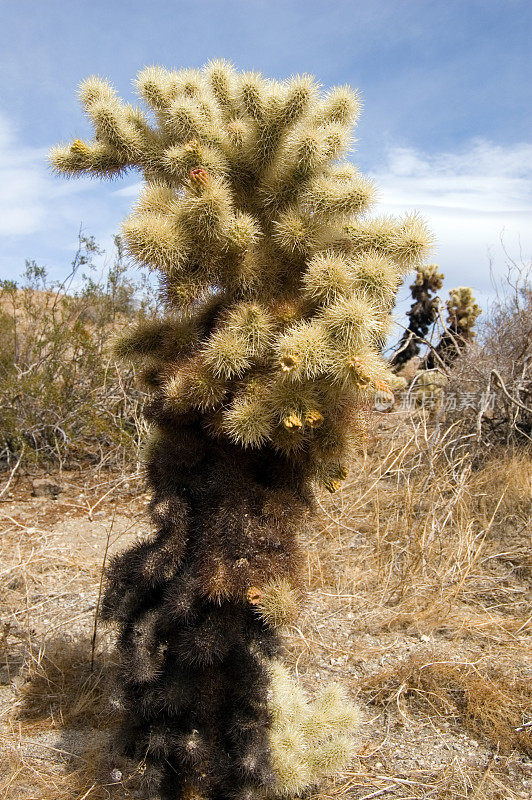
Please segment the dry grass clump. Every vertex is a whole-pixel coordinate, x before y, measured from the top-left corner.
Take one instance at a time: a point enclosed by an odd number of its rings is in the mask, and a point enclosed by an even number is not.
[[[89,797],[93,800],[125,800],[133,797],[139,776],[139,771],[123,775],[115,766],[121,763],[112,746],[112,732],[119,722],[118,708],[112,697],[112,664],[105,649],[91,664],[91,640],[87,638],[71,641],[63,637],[46,644],[33,656],[29,655],[21,674],[22,680],[8,714],[7,723],[0,736],[0,797],[10,800],[79,800]]]
[[[471,477],[471,486],[479,509],[486,519],[492,516],[496,503],[496,492],[504,490],[500,504],[499,513],[504,515],[506,522],[509,517],[514,525],[529,524],[532,507],[532,477],[530,452],[524,449],[507,454],[501,449],[495,452],[484,466],[474,472]]]
[[[83,757],[55,747],[41,745],[41,752],[39,756],[26,756],[25,751],[34,744],[31,740],[20,739],[14,734],[12,742],[6,745],[0,741],[0,797],[4,800],[88,800],[132,800],[139,797],[137,776],[130,776],[124,782],[112,769],[112,762],[107,751],[100,746],[95,745],[85,751]],[[115,774],[118,780],[112,780]]]
[[[422,654],[416,653],[397,664],[380,670],[363,682],[363,689],[375,705],[394,705],[401,714],[407,714],[408,707],[437,718],[447,718],[463,726],[475,735],[483,737],[503,753],[517,749],[532,757],[532,733],[530,729],[532,712],[532,681],[530,673],[525,677],[515,677],[511,665],[462,662],[449,659],[449,652],[442,651]]]
[[[50,641],[29,661],[24,671],[24,681],[18,692],[16,718],[32,724],[46,719],[53,728],[64,728],[94,727],[100,730],[117,724],[117,711],[110,701],[110,690],[113,678],[113,665],[105,655],[91,664],[91,639],[77,639],[73,642],[63,638]]]

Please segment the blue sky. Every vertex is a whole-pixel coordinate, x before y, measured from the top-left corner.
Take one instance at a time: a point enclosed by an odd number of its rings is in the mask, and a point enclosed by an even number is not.
[[[483,299],[490,293],[489,253],[496,272],[505,270],[500,235],[511,255],[529,260],[532,250],[532,62],[530,54],[532,3],[528,0],[342,0],[331,2],[311,0],[109,0],[0,0],[0,66],[3,83],[0,117],[0,277],[16,277],[29,257],[48,267],[55,278],[65,274],[80,224],[106,246],[132,201],[133,174],[119,182],[101,184],[86,180],[67,182],[48,173],[45,152],[54,143],[90,133],[75,98],[77,84],[90,73],[109,77],[122,95],[131,99],[131,80],[142,66],[156,62],[168,67],[199,66],[215,56],[231,59],[239,69],[260,69],[266,76],[283,78],[295,73],[312,72],[325,87],[348,83],[360,90],[365,101],[352,160],[378,181],[380,202],[377,211],[397,213],[414,207],[424,214],[438,239],[433,256],[448,277],[445,285],[470,284]]]

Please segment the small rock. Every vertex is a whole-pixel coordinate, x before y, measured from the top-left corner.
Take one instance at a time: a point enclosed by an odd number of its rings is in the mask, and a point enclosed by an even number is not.
[[[32,495],[36,497],[50,497],[54,499],[63,491],[62,485],[55,480],[50,478],[39,478],[32,481]]]
[[[122,780],[122,772],[116,768],[111,771],[110,776],[112,781],[116,783]]]

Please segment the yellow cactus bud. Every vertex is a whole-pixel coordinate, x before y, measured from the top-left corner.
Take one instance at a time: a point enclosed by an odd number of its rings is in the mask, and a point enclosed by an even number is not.
[[[284,417],[282,421],[284,426],[288,429],[301,428],[303,427],[303,421],[299,415],[295,413],[292,413],[285,417]]]
[[[324,421],[324,416],[320,411],[313,409],[305,414],[304,422],[312,428],[318,428],[322,426]]]
[[[72,143],[70,147],[71,151],[75,153],[79,153],[85,155],[90,152],[87,143],[86,143],[79,139],[75,139]]]

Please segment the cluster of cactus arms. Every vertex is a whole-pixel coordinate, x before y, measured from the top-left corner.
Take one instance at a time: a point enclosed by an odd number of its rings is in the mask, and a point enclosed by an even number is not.
[[[450,290],[448,299],[446,303],[447,317],[443,334],[436,348],[428,354],[426,362],[428,369],[444,365],[449,366],[459,356],[461,352],[475,337],[474,327],[481,311],[474,298],[473,291],[470,287],[459,287]]]
[[[444,276],[439,270],[438,264],[422,265],[417,270],[416,279],[410,287],[413,303],[407,314],[409,320],[408,327],[405,331],[391,360],[391,364],[395,369],[399,369],[420,352],[420,345],[427,335],[437,318],[439,301],[437,293],[442,287]]]
[[[368,218],[375,189],[346,158],[359,106],[357,95],[346,86],[325,92],[306,74],[281,83],[218,61],[200,70],[169,71],[154,66],[141,71],[135,84],[148,113],[119,100],[108,81],[91,77],[81,85],[80,99],[95,128],[95,139],[54,148],[51,158],[55,169],[63,174],[114,177],[132,168],[140,171],[146,182],[132,213],[123,224],[124,242],[135,262],[160,272],[165,314],[131,329],[116,346],[120,356],[135,361],[151,394],[145,411],[153,433],[144,451],[155,534],[114,559],[109,569],[103,614],[117,623],[124,713],[122,737],[130,753],[143,759],[147,775],[164,798],[268,798],[294,796],[347,763],[352,752],[358,712],[336,687],[327,688],[310,704],[282,664],[282,629],[298,604],[303,557],[297,534],[312,510],[314,484],[334,490],[346,475],[351,454],[363,439],[364,408],[373,391],[384,388],[391,373],[381,356],[396,292],[404,274],[424,260],[432,238],[418,216]]]

